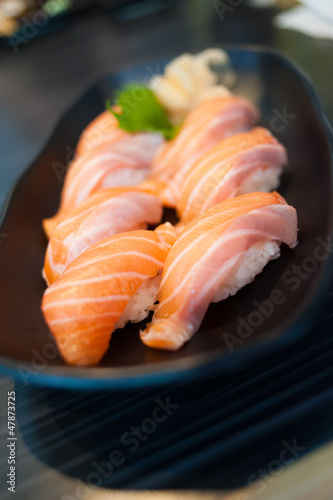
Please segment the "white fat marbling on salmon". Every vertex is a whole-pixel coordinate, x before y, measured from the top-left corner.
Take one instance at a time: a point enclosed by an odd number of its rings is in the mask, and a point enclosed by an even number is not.
[[[49,284],[53,283],[82,252],[94,244],[109,236],[126,231],[144,228],[149,224],[158,224],[162,217],[162,208],[161,201],[156,197],[148,193],[137,191],[130,191],[126,188],[124,192],[117,190],[106,190],[100,191],[84,204],[73,211],[78,213],[74,217],[72,211],[68,217],[55,229],[50,239],[46,254],[44,274]],[[94,205],[86,210],[85,205]]]
[[[67,363],[74,365],[93,365],[98,363],[108,349],[111,336],[116,324],[120,328],[127,320],[138,321],[146,316],[155,299],[162,269],[167,255],[176,238],[176,232],[169,223],[157,227],[156,231],[138,230],[111,236],[94,245],[86,250],[70,264],[66,272],[45,291],[42,304],[42,309],[46,322],[55,338],[60,353]]]
[[[141,335],[142,341],[148,346],[172,350],[179,349],[183,343],[189,340],[198,329],[210,302],[221,300],[234,293],[240,288],[253,280],[267,263],[279,255],[279,246],[282,241],[293,248],[297,240],[297,217],[295,209],[287,204],[283,198],[275,193],[251,193],[216,205],[190,223],[189,228],[185,229],[168,254],[158,295],[159,304],[155,310],[152,322]]]

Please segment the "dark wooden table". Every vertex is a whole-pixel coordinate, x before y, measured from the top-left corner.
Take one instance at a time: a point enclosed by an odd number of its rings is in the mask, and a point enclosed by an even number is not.
[[[170,498],[223,498],[221,491],[234,490],[254,481],[256,485],[227,496],[233,500],[299,498],[333,499],[333,487],[327,465],[333,458],[332,447],[319,448],[333,438],[332,412],[333,408],[332,329],[332,293],[327,299],[308,338],[300,345],[263,361],[261,365],[230,380],[220,379],[216,375],[201,381],[181,383],[172,386],[134,391],[89,393],[71,392],[31,387],[0,376],[0,402],[0,469],[7,472],[7,391],[16,390],[18,431],[17,436],[17,491],[14,497],[7,490],[3,475],[0,486],[1,498],[57,500],[123,498],[169,498],[163,493],[110,492],[108,488],[125,490],[168,489],[192,490],[191,494],[171,495]],[[333,124],[333,41],[309,38],[296,32],[275,29],[272,22],[274,11],[269,9],[248,9],[242,2],[221,21],[212,2],[184,0],[148,16],[128,19],[130,11],[106,11],[97,5],[61,22],[58,29],[15,47],[0,47],[0,203],[2,203],[11,185],[37,154],[61,114],[91,83],[108,73],[143,59],[156,58],[217,42],[234,42],[269,45],[294,58],[312,77],[329,119]],[[157,403],[157,399],[165,402],[168,398],[174,406],[167,420],[151,434],[125,445],[123,435],[149,418]],[[102,486],[96,489],[85,484],[91,480]],[[303,485],[313,492],[311,497],[305,496]],[[259,478],[264,472],[271,473],[264,479]],[[288,460],[281,459],[287,449]],[[110,466],[110,453],[115,450],[112,461]]]

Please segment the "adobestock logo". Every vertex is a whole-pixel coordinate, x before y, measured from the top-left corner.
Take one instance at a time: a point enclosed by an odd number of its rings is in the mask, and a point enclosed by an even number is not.
[[[51,17],[65,10],[70,3],[70,0],[53,0],[48,2],[47,9],[44,10],[44,2],[40,1],[36,2],[40,9],[33,13],[30,17],[24,16],[20,19],[21,25],[18,32],[8,37],[8,39],[15,53],[18,54],[21,45],[26,45],[39,34],[41,28],[44,28],[48,23]]]
[[[108,459],[98,462],[94,460],[91,464],[91,469],[84,482],[79,479],[75,479],[76,485],[75,492],[70,495],[65,493],[61,496],[61,500],[88,500],[93,495],[96,488],[103,486],[103,481],[109,478],[122,466],[126,463],[126,458],[124,452],[135,453],[144,442],[148,441],[150,436],[156,432],[157,428],[168,420],[181,405],[170,402],[170,395],[162,399],[157,397],[154,401],[155,405],[151,412],[149,417],[144,418],[138,425],[133,425],[120,436],[119,449],[113,449],[109,454]]]
[[[281,132],[289,125],[291,121],[295,119],[297,116],[296,114],[290,113],[287,111],[287,107],[285,106],[284,105],[282,111],[278,110],[277,108],[273,108],[272,112],[274,116],[270,119],[269,126],[272,131],[276,133]]]
[[[296,292],[304,281],[308,280],[311,275],[318,270],[320,263],[324,262],[333,254],[333,244],[332,237],[330,234],[325,242],[321,237],[316,238],[317,243],[312,255],[305,257],[298,265],[292,264],[289,269],[285,270],[281,276],[281,280],[283,284],[287,285],[283,292],[279,287],[272,290],[268,298],[260,302],[256,300],[252,302],[254,309],[248,316],[244,317],[238,316],[236,319],[237,324],[235,333],[223,332],[223,338],[230,353],[232,353],[241,345],[242,345],[252,336],[256,329],[262,326],[265,320],[273,315],[278,307],[287,301],[290,292]]]
[[[215,11],[218,16],[220,21],[224,21],[226,13],[227,14],[232,13],[235,9],[237,7],[243,3],[244,3],[244,0],[214,0],[213,5]]]
[[[248,485],[254,488],[256,494],[262,494],[266,489],[268,484],[274,481],[277,476],[281,471],[282,467],[292,463],[306,451],[307,447],[298,445],[295,437],[290,444],[287,440],[282,441],[283,448],[276,459],[269,462],[265,468],[258,468],[256,472],[250,475],[248,479]],[[247,500],[245,496],[243,500]]]

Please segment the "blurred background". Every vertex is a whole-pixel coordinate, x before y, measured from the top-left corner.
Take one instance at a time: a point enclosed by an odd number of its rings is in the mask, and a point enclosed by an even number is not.
[[[333,4],[331,0],[305,0],[301,2],[292,0],[61,0],[0,0],[0,141],[1,146],[0,165],[0,207],[10,187],[18,176],[31,162],[45,142],[57,120],[68,107],[91,84],[106,74],[145,59],[153,59],[211,45],[217,42],[259,44],[271,46],[295,58],[312,77],[331,121],[333,120],[332,73],[333,39]]]
[[[215,43],[241,43],[271,47],[296,60],[312,78],[329,120],[333,125],[333,0],[154,0],[0,0],[0,208],[14,182],[39,153],[60,117],[91,84],[108,74],[138,63],[176,55],[187,50],[199,50]],[[61,492],[74,490],[78,483],[64,473],[64,455],[68,453],[67,441],[84,415],[93,428],[89,436],[92,448],[96,440],[95,413],[111,415],[125,426],[139,418],[137,404],[132,405],[131,413],[127,413],[134,394],[115,396],[76,394],[74,404],[72,395],[64,396],[63,392],[17,386],[21,415],[19,426],[27,444],[20,442],[21,461],[20,466],[21,475],[33,492],[16,498],[60,498]],[[271,371],[271,366],[262,367],[262,374],[249,379],[230,381],[230,393],[221,394],[220,408],[227,404],[229,395],[237,401],[242,395],[235,394],[235,387],[245,387],[244,393],[255,394],[258,405],[270,396],[276,382],[285,377],[284,390],[292,402],[306,397],[306,385],[299,388],[296,396],[287,394],[290,384],[297,387],[314,355],[311,350],[310,361],[298,356],[295,366],[303,366],[304,370],[300,375],[297,370],[291,382],[287,377],[293,365],[289,358],[276,364],[272,383],[266,385],[266,371]],[[331,436],[330,413],[321,410],[332,406],[332,396],[312,413],[311,427],[319,432],[318,442],[324,442]],[[190,402],[203,400],[213,414],[215,406],[206,385],[189,386],[179,388],[179,398],[185,390]],[[49,450],[49,438],[66,444],[66,453],[61,446],[54,462],[46,464],[47,459],[35,449]],[[229,454],[224,468],[228,471],[229,456],[235,455],[235,463],[253,459],[243,455],[241,433],[237,449],[233,441],[226,450]],[[286,422],[280,425],[277,438],[281,442],[289,432],[295,436],[300,421],[296,419],[291,431]],[[68,459],[74,463],[78,455],[84,460],[81,443],[73,441]],[[154,389],[138,394],[148,406],[155,397]],[[238,479],[236,465],[231,476],[221,478],[232,488]],[[67,410],[77,403],[80,412],[71,414],[67,435],[64,430],[68,422]],[[0,385],[4,395],[12,386],[12,380],[1,378]],[[267,440],[264,436],[252,446],[253,450],[268,448]],[[78,464],[72,476],[85,480],[85,472]],[[103,441],[109,420],[98,422],[102,425],[99,440]],[[332,307],[328,304],[322,318],[332,318]],[[323,384],[318,375],[315,390],[319,392]],[[49,481],[53,481],[49,496],[44,492]],[[121,484],[124,489],[131,474],[131,469]],[[284,410],[282,406],[273,409],[274,417]],[[219,397],[219,381],[216,382],[215,398]],[[154,479],[164,485],[162,473]],[[327,500],[333,499],[333,491],[327,491]],[[316,334],[324,330],[318,322]],[[276,424],[272,416],[270,423],[273,429]],[[218,486],[220,474],[216,473],[215,479]],[[142,418],[149,413],[144,407]],[[173,393],[177,403],[178,389]],[[190,404],[184,410],[192,412]],[[304,402],[304,415],[308,411]],[[195,452],[190,448],[189,457]]]

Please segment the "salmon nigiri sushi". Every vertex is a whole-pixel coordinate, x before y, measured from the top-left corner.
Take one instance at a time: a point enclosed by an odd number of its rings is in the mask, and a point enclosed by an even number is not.
[[[69,213],[55,229],[52,234],[47,248],[43,275],[49,286],[57,279],[74,259],[90,246],[107,237],[118,233],[138,229],[145,229],[148,224],[157,224],[161,221],[163,210],[161,202],[157,197],[134,187],[127,188],[112,188],[98,191],[89,197],[87,201],[81,204]]]
[[[44,229],[48,237],[67,213],[84,201],[93,193],[98,190],[112,187],[131,186],[141,183],[149,175],[152,159],[163,140],[160,134],[152,133],[139,133],[135,134],[127,134],[120,140],[98,146],[82,157],[76,157],[71,164],[65,178],[64,186],[62,192],[60,207],[57,214],[53,217],[43,221]]]
[[[215,204],[229,198],[255,191],[270,191],[277,188],[282,170],[282,166],[287,164],[287,154],[285,148],[266,128],[256,127],[250,131],[238,134],[220,142],[208,151],[193,164],[179,188],[180,200],[177,206],[178,216],[182,219],[182,223],[185,224]]]
[[[137,322],[147,317],[150,308],[155,301],[162,270],[167,255],[176,238],[173,227],[167,223],[160,226],[153,231],[141,230],[121,233],[102,240],[85,251],[69,265],[65,272],[45,291],[42,303],[42,309],[46,322],[55,338],[60,354],[67,363],[74,365],[94,365],[99,362],[108,349],[112,333],[115,329],[123,327],[127,321]]]
[[[253,193],[240,196],[217,204],[189,223],[171,249],[166,260],[157,298],[159,302],[151,322],[141,334],[141,339],[145,345],[160,349],[177,350],[196,333],[211,302],[218,302],[234,294],[241,288],[252,281],[269,261],[279,256],[281,241],[293,249],[297,242],[297,212],[277,193]]]
[[[119,128],[119,123],[116,117],[109,111],[105,110],[94,119],[88,125],[83,131],[79,139],[76,150],[76,154],[79,156],[85,155],[93,149],[104,143],[111,143],[119,140],[125,137],[127,133],[123,129]]]
[[[152,164],[151,176],[147,182],[152,184],[156,183],[156,189],[162,192],[162,200],[166,206],[175,207],[175,199],[172,190],[168,188],[168,183],[172,178],[176,186],[180,184],[191,166],[197,159],[219,141],[239,132],[249,129],[258,121],[259,114],[256,108],[246,99],[230,95],[230,96],[214,98],[205,100],[199,104],[189,113],[176,137],[162,146],[156,155]]]

